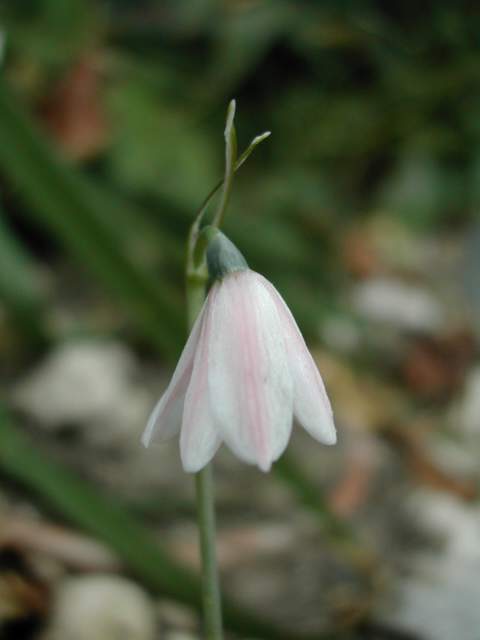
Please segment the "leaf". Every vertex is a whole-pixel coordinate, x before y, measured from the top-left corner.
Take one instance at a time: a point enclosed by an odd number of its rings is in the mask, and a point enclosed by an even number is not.
[[[183,322],[178,309],[174,308],[171,289],[155,279],[128,254],[121,231],[116,225],[116,210],[106,194],[95,188],[55,157],[44,138],[21,112],[20,107],[9,94],[7,86],[0,82],[0,169],[14,183],[29,206],[28,211],[57,237],[67,250],[120,300],[132,318],[161,353],[173,356],[177,355],[181,340]]]
[[[232,92],[234,87],[239,87],[250,72],[251,74],[277,38],[281,37],[295,19],[296,13],[288,3],[280,2],[272,2],[271,0],[266,2],[227,6],[222,20],[212,21],[215,49],[213,58],[214,64],[209,71],[209,77],[206,81],[207,87],[216,96],[225,96]]]
[[[215,182],[213,148],[200,127],[187,124],[188,116],[165,104],[145,82],[137,78],[115,85],[108,90],[107,97],[113,140],[109,155],[108,168],[115,182],[139,193],[160,196],[171,200],[175,205],[188,211],[194,210],[204,195],[205,186]]]
[[[11,232],[2,217],[2,213],[0,209],[0,301],[4,304],[7,311],[12,318],[19,326],[34,345],[39,345],[47,341],[48,333],[44,323],[42,297],[39,291],[35,277],[35,269],[29,256]]]
[[[4,3],[3,12],[9,38],[15,48],[23,53],[32,62],[36,65],[50,65],[55,68],[73,59],[92,42],[92,36],[99,13],[92,3],[84,0],[64,0],[60,2],[53,0],[46,0],[40,3],[29,1],[18,3]]]

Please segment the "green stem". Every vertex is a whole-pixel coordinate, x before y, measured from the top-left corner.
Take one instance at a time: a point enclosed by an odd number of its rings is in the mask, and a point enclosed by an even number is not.
[[[225,183],[225,177],[219,181],[206,197],[197,213],[193,224],[190,229],[187,245],[187,273],[191,272],[195,273],[196,269],[193,257],[203,218],[213,197]],[[233,173],[237,172],[258,145],[270,136],[270,132],[266,131],[253,139],[247,148],[235,162]],[[219,227],[218,213],[211,225]],[[224,213],[226,202],[224,195],[225,204],[220,207]]]
[[[195,475],[199,533],[200,537],[200,545],[202,564],[202,584],[205,636],[207,640],[223,640],[221,600],[216,554],[215,533],[214,486],[212,464],[210,463]]]
[[[227,118],[225,130],[225,173],[222,192],[218,207],[212,222],[212,226],[219,228],[222,223],[228,203],[232,188],[237,158],[237,146],[236,133],[234,124],[235,108],[235,102],[233,99],[229,105],[227,113]]]
[[[214,495],[213,469],[211,463],[198,472],[195,477],[197,510],[202,568],[202,589],[205,635],[206,640],[222,640],[223,636],[222,625],[221,599],[216,554],[216,537]],[[187,303],[189,326],[192,327],[202,307],[205,296],[206,280],[199,275],[187,274],[186,286],[187,292]]]

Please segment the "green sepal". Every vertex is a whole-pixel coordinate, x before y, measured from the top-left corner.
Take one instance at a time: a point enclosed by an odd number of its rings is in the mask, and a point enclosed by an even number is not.
[[[206,227],[204,231],[208,240],[207,253],[206,251],[207,264],[209,275],[212,281],[222,278],[230,273],[245,270],[249,268],[247,263],[244,257],[234,244],[229,240],[227,236],[217,229],[213,227]]]

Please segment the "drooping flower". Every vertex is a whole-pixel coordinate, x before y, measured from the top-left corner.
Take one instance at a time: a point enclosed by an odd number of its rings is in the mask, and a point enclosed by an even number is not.
[[[142,438],[143,445],[148,446],[152,440],[164,440],[180,432],[180,449],[183,468],[188,472],[197,472],[209,462],[223,441],[241,459],[267,472],[285,449],[291,434],[293,417],[316,439],[324,444],[331,445],[337,441],[330,403],[321,377],[290,310],[274,286],[261,275],[250,270],[239,250],[219,231],[208,247],[207,260],[211,277],[216,279],[191,332],[167,390],[153,410]]]

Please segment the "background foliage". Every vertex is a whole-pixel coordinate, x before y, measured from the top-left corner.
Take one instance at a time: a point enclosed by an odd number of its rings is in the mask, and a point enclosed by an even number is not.
[[[221,5],[207,1],[143,3],[29,0],[4,6],[7,46],[4,73],[11,89],[43,119],[39,126],[51,133],[71,164],[79,165],[89,189],[108,191],[108,203],[97,204],[103,217],[156,279],[158,289],[179,288],[184,234],[198,203],[221,173],[222,154],[220,132],[226,103],[231,96],[238,98],[240,137],[246,142],[258,131],[271,128],[274,136],[238,179],[227,230],[236,238],[254,267],[266,273],[280,286],[311,332],[326,306],[324,297],[336,295],[338,240],[347,221],[383,210],[422,230],[434,224],[444,227],[470,218],[478,205],[478,168],[477,13],[466,3],[413,6],[403,3],[232,2]],[[17,171],[18,180],[34,181],[26,161]],[[166,300],[163,307],[180,310],[181,295]],[[35,216],[45,219],[44,205],[36,205]],[[21,193],[15,208],[25,207]],[[63,218],[78,216],[64,209]]]

